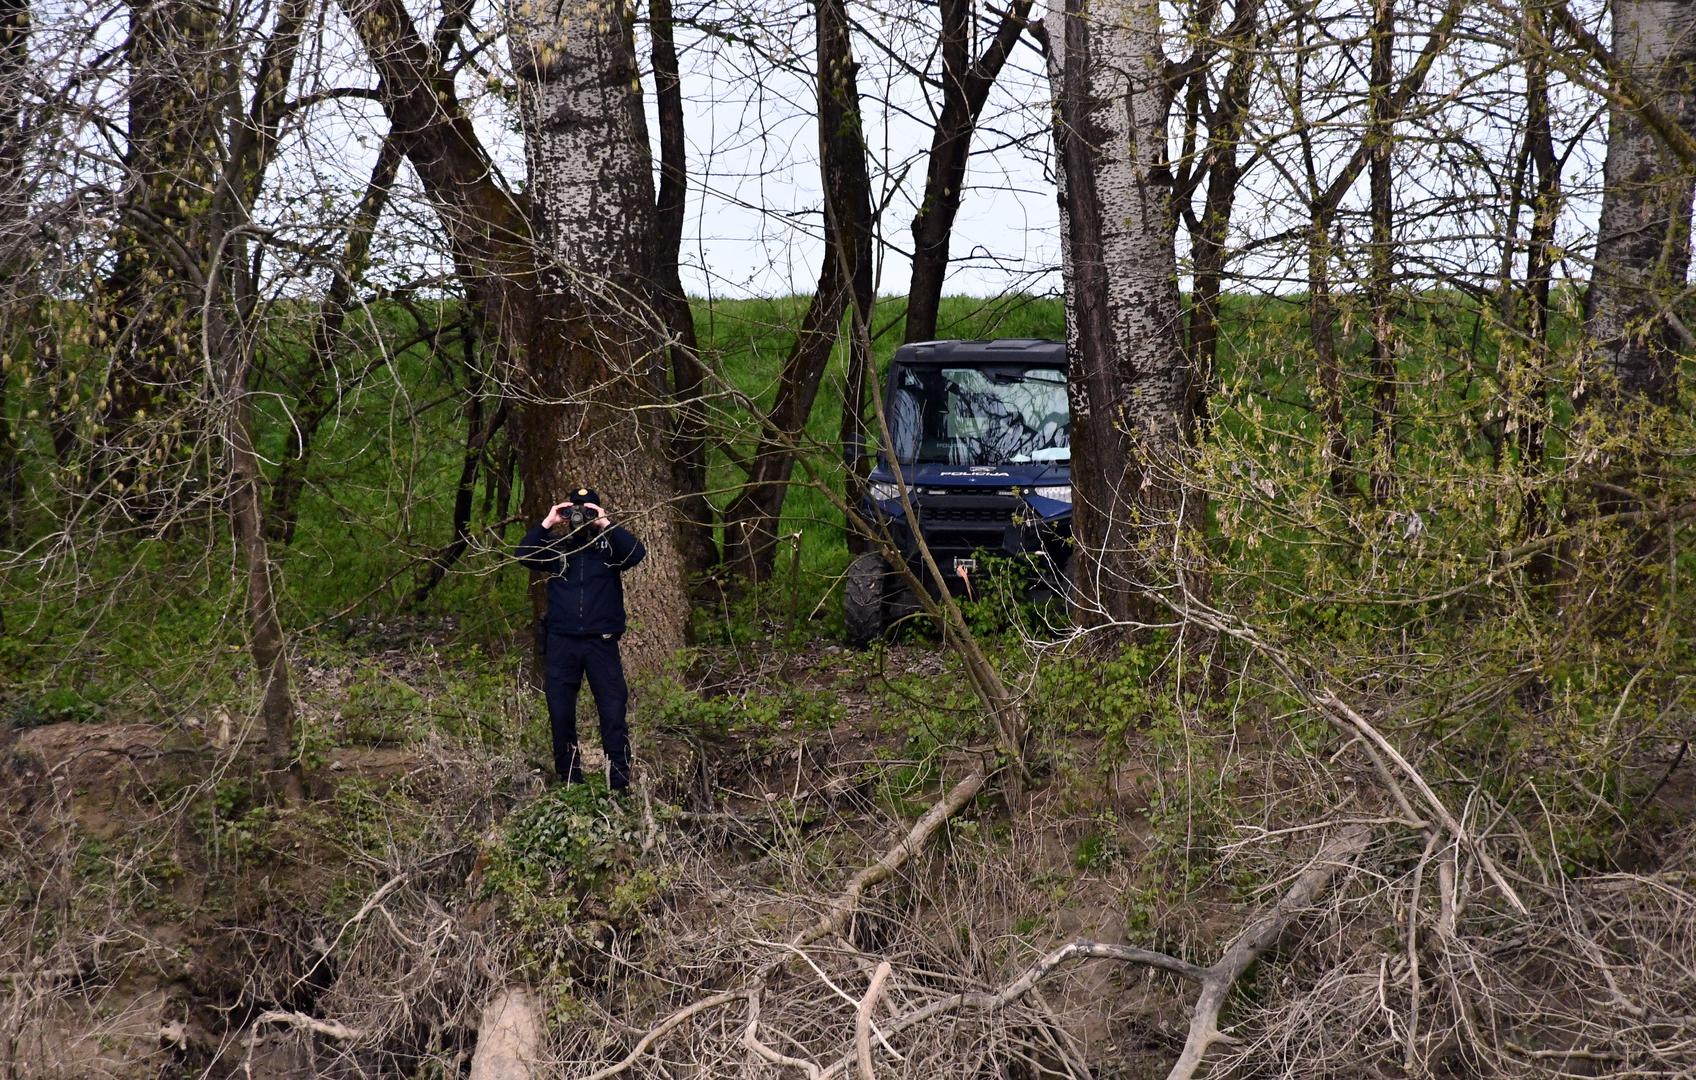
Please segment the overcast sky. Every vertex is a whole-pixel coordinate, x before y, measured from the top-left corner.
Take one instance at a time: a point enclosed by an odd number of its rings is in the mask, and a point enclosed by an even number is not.
[[[739,10],[726,0],[676,4],[691,186],[683,252],[683,282],[694,295],[732,297],[810,293],[819,273],[821,215],[810,6],[804,2]],[[1397,149],[1396,194],[1402,234],[1399,268],[1424,281],[1492,274],[1500,260],[1504,190],[1524,121],[1513,49],[1480,35],[1457,35],[1430,76],[1422,102],[1434,107]],[[1310,12],[1329,36],[1304,43],[1280,42],[1259,67],[1261,94],[1248,138],[1265,152],[1244,154],[1247,172],[1233,221],[1235,288],[1283,293],[1304,288],[1303,241],[1279,239],[1302,230],[1300,153],[1272,76],[1290,70],[1295,49],[1306,59],[1313,152],[1322,178],[1359,144],[1362,56],[1358,0],[1317,0]],[[1050,171],[1049,92],[1041,58],[1027,36],[997,82],[978,131],[967,189],[953,238],[949,294],[1059,291],[1057,209]],[[856,0],[850,5],[873,186],[881,207],[878,291],[888,297],[906,292],[911,223],[923,186],[934,95],[914,72],[936,71],[934,8],[907,0]],[[297,112],[260,217],[302,249],[333,241],[365,182],[385,125],[375,100],[355,94]],[[1577,142],[1567,159],[1561,240],[1570,255],[1565,271],[1581,277],[1593,227],[1603,136],[1597,97],[1557,78],[1556,143]],[[461,72],[460,87],[497,166],[515,187],[524,181],[523,142],[514,119],[497,0],[483,0],[475,21],[485,30],[477,57]],[[35,42],[39,59],[73,74],[123,39],[122,10],[71,0],[66,7],[43,6]],[[433,213],[414,189],[397,197],[385,219],[376,281],[413,281],[422,267],[452,280]],[[369,89],[376,82],[336,4],[327,2],[302,63],[298,93]],[[78,134],[87,156],[64,166],[66,191],[116,157],[111,124],[93,123]],[[1433,12],[1428,0],[1400,4],[1398,71],[1411,67]],[[113,78],[86,82],[92,115],[121,116],[121,65],[108,62]],[[1347,289],[1360,248],[1343,243],[1336,280]],[[1516,18],[1484,5],[1473,11],[1478,20]],[[248,0],[254,20],[270,17],[264,0]],[[1359,232],[1360,221],[1345,211],[1338,227]],[[1327,113],[1326,86],[1339,104]]]

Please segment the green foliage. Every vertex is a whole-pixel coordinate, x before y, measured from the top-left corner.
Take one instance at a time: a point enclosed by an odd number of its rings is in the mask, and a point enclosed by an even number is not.
[[[1048,637],[1054,627],[1064,625],[1066,616],[1063,603],[1032,599],[1035,570],[1022,561],[1000,555],[986,555],[978,559],[978,567],[971,577],[971,594],[958,599],[961,613],[974,636],[987,643]]]
[[[751,688],[740,694],[705,694],[688,686],[676,676],[668,676],[648,684],[643,719],[655,731],[690,739],[724,740],[734,736],[760,738],[784,731],[826,731],[841,720],[841,703],[828,693],[792,683]]]
[[[20,695],[6,700],[0,707],[0,724],[19,730],[64,722],[92,723],[104,718],[105,710],[102,702],[91,699],[82,688],[63,686],[46,690],[35,696]]]
[[[207,847],[208,857],[214,865],[226,862],[238,865],[261,858],[270,850],[276,819],[276,810],[249,781],[242,780],[224,780],[212,787],[208,793],[196,802],[194,817],[197,829]]]
[[[587,896],[630,867],[640,848],[643,823],[636,806],[622,798],[612,798],[600,777],[591,776],[586,783],[557,786],[509,816],[495,845],[489,851],[483,886],[484,895],[506,897],[521,922],[574,918]],[[641,894],[641,887],[623,881],[620,905],[628,910],[632,897]]]
[[[1114,656],[1060,655],[1044,662],[1036,671],[1036,687],[1029,700],[1032,726],[1057,736],[1081,735],[1100,736],[1103,752],[1100,762],[1105,767],[1116,762],[1127,748],[1132,734],[1173,716],[1171,692],[1160,685],[1159,667],[1170,650],[1163,638],[1156,635],[1146,642],[1125,646]]]

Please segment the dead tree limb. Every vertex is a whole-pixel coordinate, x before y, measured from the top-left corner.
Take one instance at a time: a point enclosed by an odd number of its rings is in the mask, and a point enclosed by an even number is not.
[[[1201,980],[1202,988],[1193,1011],[1189,1032],[1181,1055],[1168,1074],[1168,1080],[1186,1080],[1194,1076],[1210,1046],[1224,1038],[1218,1027],[1219,1014],[1235,982],[1265,951],[1280,941],[1297,915],[1315,901],[1338,871],[1362,855],[1371,836],[1370,829],[1364,825],[1351,825],[1324,842],[1312,861],[1273,907],[1256,918],[1232,941],[1218,961],[1207,969]]]
[[[650,1046],[676,1027],[698,1014],[714,1007],[748,996],[747,990],[734,990],[719,993],[695,1002],[676,1011],[647,1032],[626,1057],[616,1063],[588,1075],[582,1080],[605,1080],[626,1070],[647,1051]]]
[[[982,766],[978,766],[960,780],[918,820],[903,838],[884,852],[882,856],[856,873],[845,889],[832,900],[828,909],[815,924],[795,937],[790,944],[798,948],[842,932],[866,890],[891,876],[917,851],[924,846],[945,822],[970,802],[984,786],[988,773]]]
[[[822,1072],[817,1065],[809,1061],[785,1055],[761,1041],[757,1033],[762,1001],[762,992],[756,990],[748,993],[749,1007],[749,1020],[744,1030],[742,1041],[745,1047],[767,1061],[780,1066],[801,1070],[812,1080],[819,1080]]]
[[[1362,822],[1344,827],[1327,840],[1276,903],[1252,919],[1211,966],[1204,968],[1167,954],[1132,946],[1077,940],[1051,951],[997,991],[968,991],[938,999],[887,1022],[885,1032],[889,1037],[943,1014],[961,1009],[996,1011],[1012,1004],[1065,964],[1076,959],[1111,959],[1146,966],[1185,978],[1200,985],[1184,1049],[1168,1075],[1168,1080],[1186,1080],[1194,1076],[1210,1046],[1226,1038],[1218,1027],[1220,1013],[1235,982],[1267,951],[1282,939],[1298,916],[1318,899],[1338,871],[1354,862],[1366,849],[1372,829]],[[870,1015],[889,965],[883,963],[857,1012],[855,1050],[819,1075],[818,1080],[839,1080],[856,1064],[860,1080],[870,1080]]]
[[[287,1024],[299,1030],[328,1037],[341,1041],[351,1041],[363,1037],[364,1032],[335,1020],[321,1020],[299,1012],[273,1010],[262,1013],[254,1022],[255,1033],[261,1025],[272,1023]]]
[[[866,994],[856,1009],[855,1032],[857,1061],[861,1080],[876,1080],[872,1060],[871,1037],[871,1022],[879,999],[892,970],[888,961],[883,961],[878,964]]]

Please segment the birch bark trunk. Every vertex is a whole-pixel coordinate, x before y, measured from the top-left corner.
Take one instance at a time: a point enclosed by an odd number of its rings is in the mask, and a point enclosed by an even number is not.
[[[665,329],[653,284],[654,182],[630,10],[615,0],[568,4],[555,0],[514,0],[508,10],[513,66],[521,87],[532,228],[543,260],[524,360],[528,401],[519,433],[525,456],[525,511],[537,521],[575,485],[590,485],[602,494],[610,514],[644,539],[651,553],[625,583],[631,628],[626,652],[633,670],[651,673],[682,643],[689,607],[682,554],[682,524],[667,450],[672,442],[658,406],[666,400]]]
[[[1193,429],[1192,371],[1182,348],[1167,130],[1172,95],[1165,76],[1158,8],[1151,0],[1065,0],[1054,10],[1051,69],[1057,108],[1057,149],[1070,359],[1075,551],[1072,562],[1073,618],[1081,625],[1135,625],[1153,617],[1149,590],[1196,585],[1187,571],[1186,534],[1199,519],[1199,496],[1184,489],[1181,462]]]
[[[1616,98],[1609,107],[1609,129],[1595,266],[1585,301],[1586,331],[1590,341],[1585,372],[1588,404],[1607,403],[1608,412],[1626,412],[1669,402],[1679,345],[1666,310],[1673,296],[1684,287],[1689,267],[1692,187],[1696,172],[1657,136],[1636,106],[1639,102],[1658,105],[1666,117],[1688,132],[1696,131],[1692,68],[1696,63],[1696,6],[1677,0],[1614,0],[1613,11]]]
[[[1677,0],[1613,0],[1612,92],[1595,263],[1584,303],[1586,341],[1579,354],[1580,388],[1576,396],[1578,457],[1594,469],[1591,482],[1568,505],[1569,518],[1628,514],[1654,502],[1661,487],[1656,413],[1673,402],[1682,338],[1672,307],[1686,286],[1690,261],[1690,222],[1696,166],[1667,141],[1696,129],[1696,6]],[[1595,544],[1569,540],[1562,548],[1562,606],[1583,611],[1596,574],[1634,574],[1657,549],[1659,530],[1640,521],[1614,537],[1631,551],[1628,558],[1604,536]],[[1652,111],[1673,130],[1656,131],[1645,114]],[[1596,604],[1593,619],[1612,615]]]

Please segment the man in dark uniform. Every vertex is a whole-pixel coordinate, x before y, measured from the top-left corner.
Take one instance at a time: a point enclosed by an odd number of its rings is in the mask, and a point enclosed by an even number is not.
[[[576,701],[581,680],[586,675],[597,706],[602,743],[610,765],[610,785],[616,792],[628,787],[630,775],[630,747],[626,717],[628,694],[618,643],[626,625],[621,574],[643,560],[646,550],[633,534],[609,521],[594,490],[585,487],[574,490],[568,499],[552,507],[543,521],[530,529],[517,547],[516,556],[528,568],[548,574],[544,689],[549,713],[557,781],[574,784],[583,781],[576,729]]]

